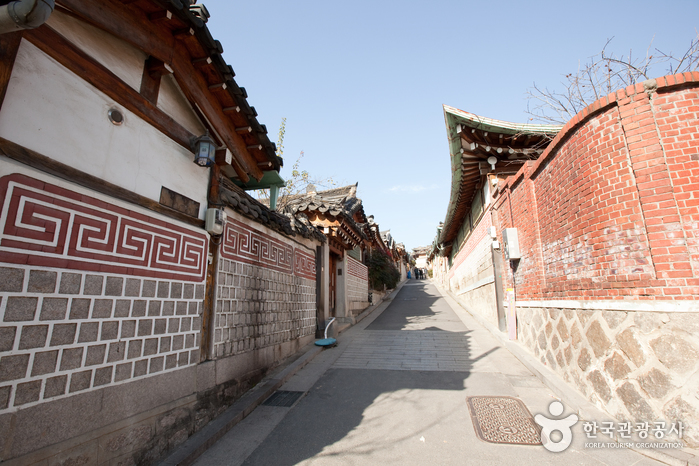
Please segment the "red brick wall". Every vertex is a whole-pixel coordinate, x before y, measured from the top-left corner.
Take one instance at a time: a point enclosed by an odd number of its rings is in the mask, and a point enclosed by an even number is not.
[[[498,213],[498,230],[517,226],[522,257],[514,272],[518,300],[556,299],[697,299],[699,290],[699,72],[666,77],[618,91],[599,100],[574,117],[559,134],[539,160],[523,167],[499,192],[495,207]]]

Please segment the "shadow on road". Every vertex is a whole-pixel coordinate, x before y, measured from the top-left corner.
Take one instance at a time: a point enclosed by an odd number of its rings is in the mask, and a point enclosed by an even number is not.
[[[460,372],[433,370],[394,370],[337,368],[328,370],[255,451],[245,461],[244,465],[292,465],[313,458],[313,463],[323,464],[324,460],[339,456],[353,464],[364,464],[372,454],[379,450],[395,448],[409,439],[411,444],[425,431],[446,421],[453,416],[464,416],[463,393],[469,378],[475,376],[477,386],[484,384],[478,374],[469,371],[473,364],[497,349],[495,348],[460,364]],[[435,338],[458,341],[458,350],[463,355],[471,350],[469,331],[439,295],[434,287],[426,283],[402,288],[388,308],[368,326],[363,336],[377,335],[376,330],[401,330],[386,338],[410,339],[427,330],[435,333]],[[375,354],[385,351],[386,359],[400,358],[391,342],[384,345],[375,336]],[[412,346],[409,351],[402,351],[403,358],[420,353]],[[361,353],[361,348],[350,346],[347,351]],[[448,347],[442,344],[440,351],[449,351]],[[459,419],[458,425],[466,425],[465,419]]]

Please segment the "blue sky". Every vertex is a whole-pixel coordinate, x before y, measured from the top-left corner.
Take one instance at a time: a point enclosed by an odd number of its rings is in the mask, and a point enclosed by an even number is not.
[[[699,1],[547,1],[365,1],[341,2],[306,0],[294,1],[256,1],[206,0],[205,4],[212,16],[208,24],[214,38],[223,43],[225,60],[234,67],[237,83],[247,89],[249,102],[258,112],[258,120],[267,126],[270,139],[275,142],[282,117],[287,119],[282,177],[287,177],[301,150],[305,153],[300,166],[316,178],[332,177],[339,185],[359,183],[358,194],[368,215],[374,215],[382,230],[390,229],[395,239],[410,249],[433,242],[437,224],[444,219],[449,198],[450,166],[442,104],[491,118],[517,122],[528,121],[526,92],[534,82],[541,87],[559,88],[565,74],[576,71],[579,63],[600,51],[609,37],[615,37],[608,51],[643,55],[650,44],[666,52],[683,53],[699,28]]]

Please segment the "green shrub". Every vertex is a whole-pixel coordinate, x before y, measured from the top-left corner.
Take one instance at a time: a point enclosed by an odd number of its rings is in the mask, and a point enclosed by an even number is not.
[[[384,285],[389,289],[395,288],[400,280],[400,273],[395,267],[390,257],[384,251],[378,250],[368,255],[368,268],[369,282],[372,289],[379,290],[384,289]]]

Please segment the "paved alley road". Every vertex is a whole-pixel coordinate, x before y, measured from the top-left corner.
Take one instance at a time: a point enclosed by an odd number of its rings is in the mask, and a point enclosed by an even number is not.
[[[574,427],[573,444],[563,453],[550,453],[540,446],[485,443],[476,436],[466,401],[467,396],[510,396],[522,400],[532,414],[548,414],[547,408],[554,399],[549,390],[484,328],[428,281],[410,280],[387,302],[359,324],[340,335],[338,347],[325,350],[281,388],[286,391],[305,392],[293,407],[260,406],[247,418],[236,426],[198,460],[197,465],[366,465],[393,464],[400,465],[525,464],[660,464],[630,450],[584,449],[585,436],[579,423]]]

